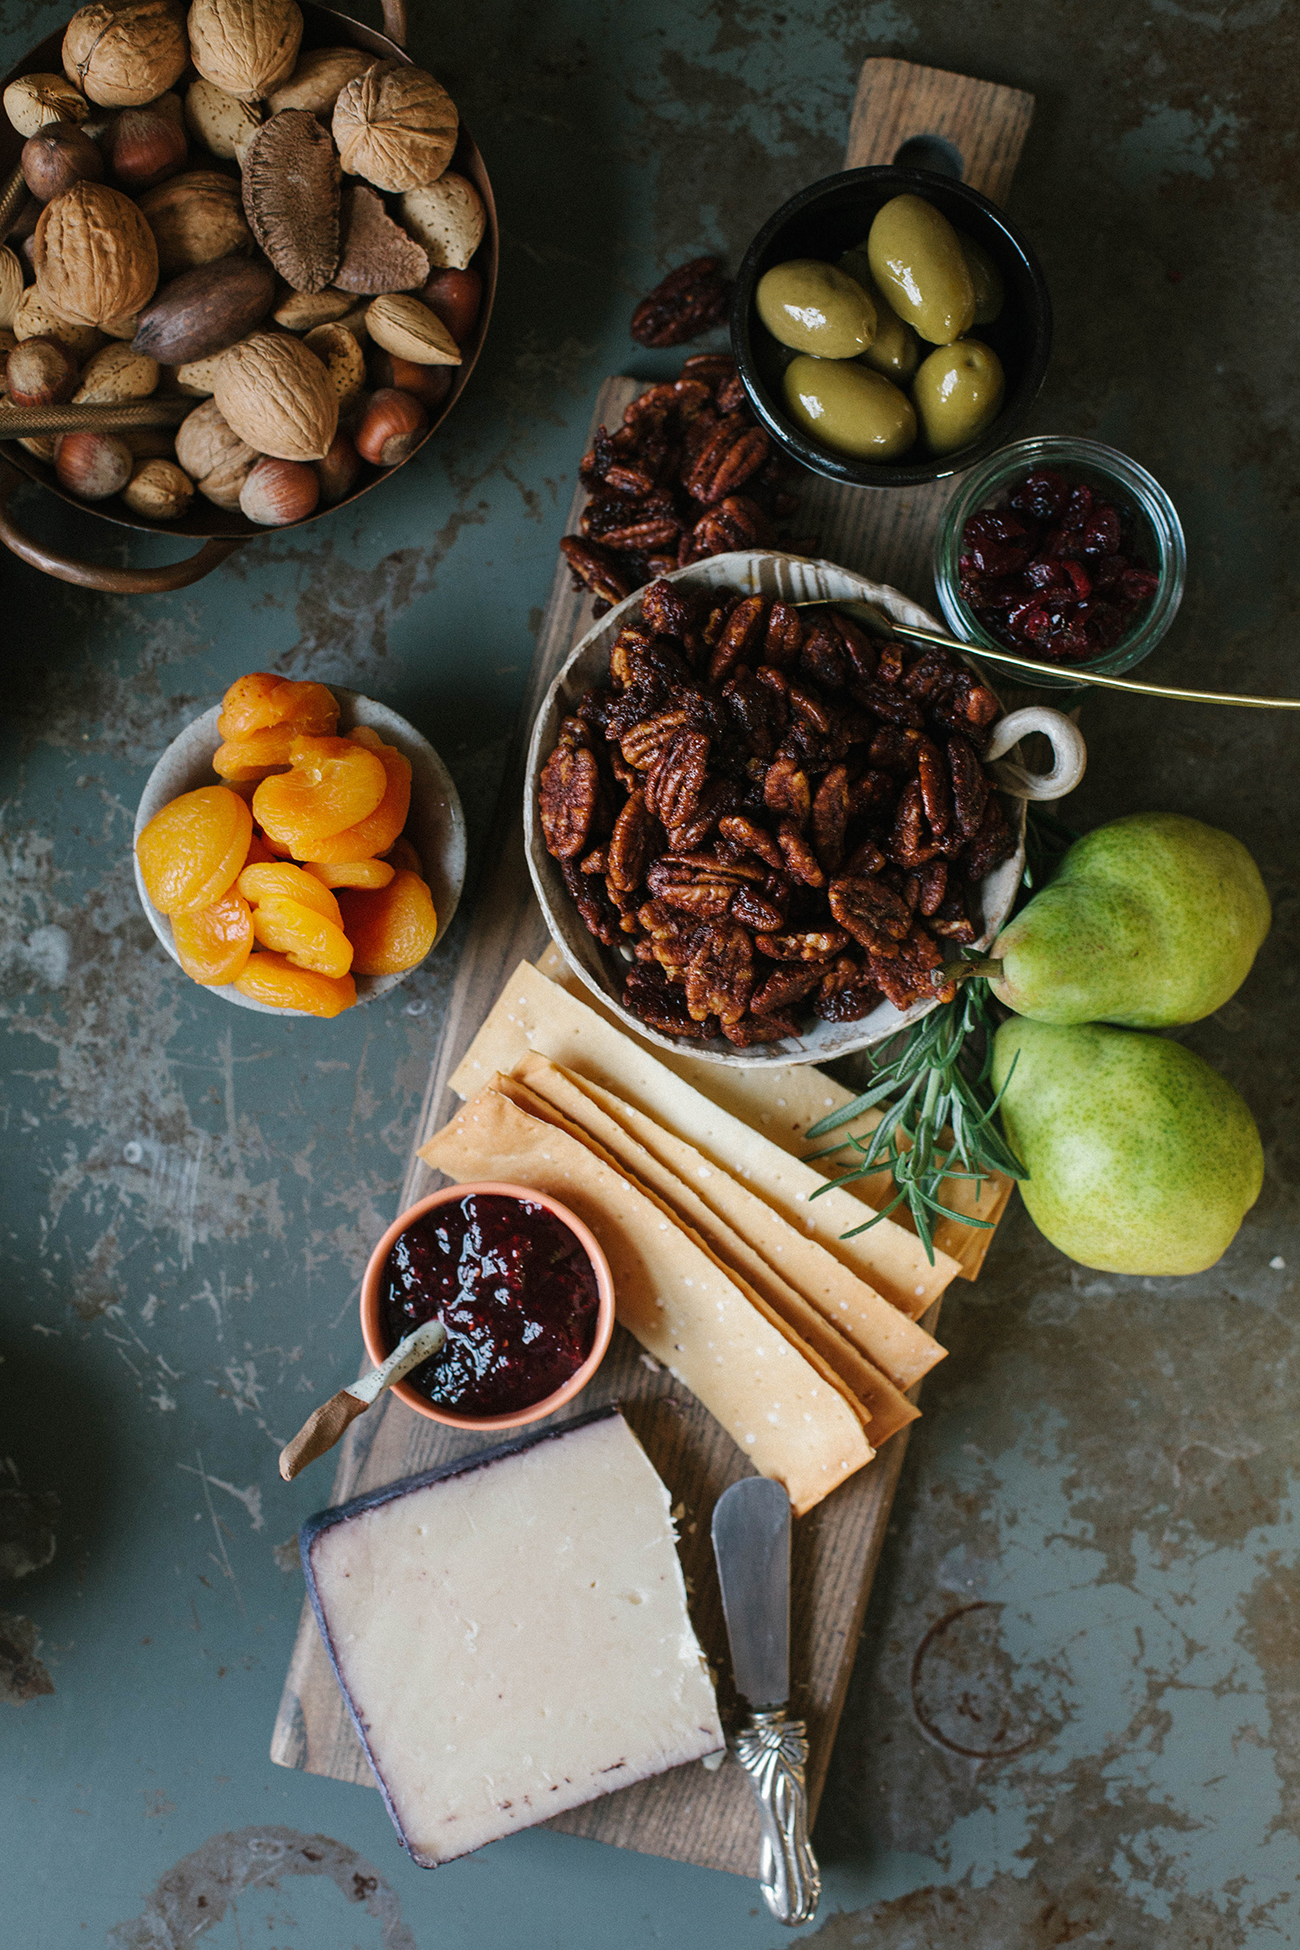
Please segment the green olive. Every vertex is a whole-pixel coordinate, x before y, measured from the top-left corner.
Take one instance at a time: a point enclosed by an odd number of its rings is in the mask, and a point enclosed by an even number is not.
[[[876,331],[876,309],[870,298],[852,278],[828,263],[811,259],[790,260],[767,271],[758,284],[755,300],[760,320],[779,342],[797,351],[833,359],[853,358],[868,348]]]
[[[960,247],[972,280],[975,296],[974,325],[984,325],[995,321],[1001,313],[1005,299],[1003,280],[994,260],[982,244],[962,233],[957,233]]]
[[[975,290],[956,232],[937,208],[919,196],[904,193],[885,204],[875,216],[868,239],[868,256],[875,283],[897,315],[931,343],[945,345],[959,339],[972,323],[975,310]]]
[[[839,261],[839,269],[855,280],[868,294],[876,308],[877,329],[871,344],[860,356],[863,363],[899,384],[906,384],[916,370],[920,356],[915,333],[895,313],[877,289],[871,276],[865,241],[845,254]]]
[[[852,361],[825,361],[801,354],[788,365],[783,380],[786,403],[793,419],[816,443],[853,458],[886,462],[904,454],[916,439],[916,417],[908,397],[881,375]]]
[[[913,382],[912,397],[928,450],[935,454],[947,454],[969,444],[988,428],[1001,409],[1004,393],[1004,374],[998,357],[987,345],[972,339],[962,339],[933,351],[923,362]]]

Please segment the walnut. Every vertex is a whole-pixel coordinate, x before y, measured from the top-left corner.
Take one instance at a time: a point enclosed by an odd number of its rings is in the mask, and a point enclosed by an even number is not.
[[[212,154],[224,160],[239,161],[246,146],[261,125],[260,109],[201,78],[192,83],[186,94],[184,106],[186,124],[192,136]]]
[[[474,186],[457,172],[447,171],[435,182],[404,193],[399,207],[403,224],[427,253],[432,267],[462,269],[468,266],[482,239],[486,226],[486,211]]]
[[[115,107],[150,103],[174,85],[191,58],[182,10],[175,0],[93,0],[72,16],[63,38],[62,57],[65,74],[97,105]]]
[[[153,358],[135,351],[128,344],[113,342],[96,352],[81,371],[79,388],[73,395],[73,404],[128,402],[149,397],[157,388],[160,375],[159,365]]]
[[[79,125],[89,117],[89,104],[78,88],[61,75],[37,73],[20,77],[5,88],[3,98],[4,110],[14,128],[24,137],[30,137],[51,122],[64,121]]]
[[[440,318],[416,298],[405,294],[378,296],[366,309],[366,323],[370,337],[385,351],[416,364],[433,365],[456,365],[461,363],[461,352]]]
[[[0,330],[12,328],[15,313],[23,292],[23,271],[21,261],[13,251],[7,247],[0,248]]]
[[[427,72],[396,62],[381,62],[343,88],[335,105],[331,128],[345,173],[361,176],[384,191],[403,192],[434,181],[444,172],[455,149],[458,132],[458,111],[444,88]]]
[[[233,95],[246,101],[260,100],[285,83],[294,70],[303,29],[302,13],[295,0],[193,0],[188,17],[190,52],[200,76]]]
[[[366,369],[364,355],[356,338],[342,326],[334,323],[324,323],[306,333],[303,343],[322,362],[342,406],[355,400],[366,384]]]
[[[122,499],[134,513],[149,521],[167,521],[179,519],[187,510],[193,495],[193,483],[177,463],[165,458],[149,458],[137,461],[127,485],[122,489]]]
[[[260,453],[299,462],[323,458],[330,448],[338,424],[338,396],[322,362],[295,337],[258,331],[224,353],[217,371],[214,396],[218,409],[234,432]]]
[[[159,258],[153,234],[139,209],[124,193],[85,179],[46,206],[34,234],[34,261],[38,286],[44,299],[74,323],[95,327],[131,315],[148,302],[158,282]]]
[[[228,255],[251,251],[254,243],[243,213],[240,180],[216,171],[200,170],[179,174],[141,196],[138,206],[155,238],[161,277],[165,279]]]
[[[288,109],[271,117],[248,143],[243,160],[243,206],[254,237],[281,276],[296,290],[312,293],[324,290],[334,276],[340,253],[340,171],[330,137],[319,121],[306,110]]]
[[[97,329],[76,324],[67,319],[44,300],[37,286],[33,284],[24,291],[14,311],[11,328],[19,342],[29,339],[51,337],[67,348],[78,363],[88,358],[102,343],[103,334]]]
[[[237,436],[226,422],[214,400],[204,400],[182,423],[175,436],[175,449],[177,461],[202,494],[220,508],[236,510],[242,485],[258,459],[258,453]]]
[[[271,94],[269,104],[272,114],[290,108],[306,110],[317,115],[329,117],[342,87],[375,66],[377,57],[354,47],[331,47],[303,52],[290,79]]]

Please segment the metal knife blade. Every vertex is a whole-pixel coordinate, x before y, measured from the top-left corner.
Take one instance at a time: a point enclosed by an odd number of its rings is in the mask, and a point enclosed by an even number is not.
[[[761,1476],[735,1482],[717,1501],[712,1520],[712,1539],[719,1576],[737,1691],[756,1709],[786,1704],[789,1694],[789,1614],[791,1518],[789,1498],[781,1484]]]

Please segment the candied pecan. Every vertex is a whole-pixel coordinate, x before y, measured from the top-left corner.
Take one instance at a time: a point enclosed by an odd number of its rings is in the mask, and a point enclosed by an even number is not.
[[[633,504],[632,511],[636,518],[617,525],[602,527],[599,538],[602,546],[618,553],[643,553],[665,549],[670,544],[675,547],[685,524],[674,514],[643,513],[637,504]]]
[[[751,936],[744,927],[715,924],[703,931],[688,968],[685,984],[688,1011],[694,1020],[702,1022],[712,1013],[723,1025],[734,1024],[744,1015],[754,983],[753,948]]]
[[[580,863],[580,871],[584,874],[597,874],[603,877],[607,871],[607,847],[598,846],[585,855]]]
[[[957,824],[963,836],[971,838],[979,832],[990,793],[988,781],[976,753],[966,738],[956,735],[948,740],[947,752]]]
[[[764,462],[768,451],[768,437],[762,428],[747,423],[741,414],[730,414],[719,421],[698,451],[684,481],[684,486],[693,499],[707,507],[723,501],[742,487]]]
[[[721,817],[732,812],[741,799],[741,789],[733,779],[715,777],[707,780],[700,794],[697,810],[693,818],[671,829],[669,833],[669,849],[675,853],[691,853],[701,848],[712,833]]]
[[[594,877],[584,876],[571,859],[563,859],[560,863],[565,885],[581,918],[591,934],[605,946],[611,947],[618,941],[621,931],[621,916],[609,898],[602,882]]]
[[[902,644],[891,640],[879,646],[877,654],[876,681],[891,688],[900,682],[904,667],[904,650]]]
[[[806,680],[836,695],[846,690],[852,671],[842,641],[829,620],[817,616],[810,627],[800,652],[799,667]]]
[[[784,857],[772,836],[761,826],[743,814],[731,814],[719,820],[719,829],[724,837],[758,857],[769,866],[779,871],[784,867]]]
[[[835,920],[864,947],[875,954],[891,957],[898,952],[896,944],[907,935],[912,918],[906,902],[880,879],[866,875],[842,875],[830,883],[828,901]]]
[[[649,771],[656,763],[675,735],[687,727],[686,712],[684,706],[658,713],[631,726],[620,739],[620,748],[625,761],[637,771]]]
[[[767,606],[761,597],[751,596],[741,600],[731,608],[709,664],[709,680],[715,684],[721,684],[738,664],[752,665],[757,659],[757,652],[765,634],[767,618]]]
[[[787,964],[774,968],[751,996],[750,1007],[752,1013],[760,1016],[789,1009],[802,1000],[819,984],[826,970],[826,963]]]
[[[741,887],[733,897],[730,910],[732,918],[758,933],[772,931],[783,926],[785,918],[783,905],[771,898],[765,889],[761,894],[749,887]]]
[[[952,817],[952,797],[949,790],[947,769],[938,749],[929,738],[922,737],[918,742],[918,778],[927,819],[933,833],[938,837],[946,832]]]
[[[718,257],[707,256],[694,259],[671,272],[635,307],[630,326],[632,336],[643,346],[655,348],[676,346],[686,342],[725,320],[730,302],[731,285],[722,274]]]
[[[907,868],[918,867],[935,858],[940,849],[937,845],[927,842],[925,812],[919,780],[913,779],[905,788],[897,803],[893,828],[889,837],[888,856],[895,864]]]
[[[795,879],[810,887],[820,888],[826,885],[826,876],[812,847],[799,831],[798,827],[790,820],[783,820],[779,823],[777,838],[787,869]]]
[[[850,816],[870,815],[878,818],[887,815],[896,800],[899,789],[898,780],[884,772],[869,769],[852,782],[850,790]]]
[[[654,634],[686,641],[699,627],[699,605],[691,593],[677,584],[659,578],[647,588],[642,599],[642,620]]]
[[[739,374],[733,370],[730,374],[720,380],[716,386],[716,398],[719,409],[724,413],[729,413],[744,405],[746,398],[746,390]]]
[[[599,767],[592,750],[562,742],[556,746],[543,766],[539,782],[539,812],[546,848],[558,860],[567,861],[585,849],[599,801],[600,791]]]
[[[665,827],[674,828],[694,818],[699,806],[700,793],[706,777],[711,740],[704,734],[684,726],[673,733],[647,773],[644,800],[648,809]]]
[[[967,876],[973,882],[978,882],[994,867],[1010,857],[1015,852],[1016,844],[1015,838],[1003,814],[996,795],[990,791],[979,831],[964,853],[963,862]]]
[[[644,792],[637,791],[630,796],[616,818],[608,846],[606,870],[612,891],[630,893],[641,885],[652,853],[656,832],[655,823],[647,808]]]
[[[886,864],[885,854],[872,838],[868,837],[858,843],[847,858],[843,868],[846,874],[872,877],[880,873]]]
[[[886,725],[873,736],[869,749],[869,763],[873,768],[905,776],[913,776],[918,769],[921,732],[894,725]]]
[[[681,988],[666,986],[661,990],[634,991],[629,987],[623,994],[623,1007],[649,1028],[663,1035],[710,1041],[721,1032],[716,1018],[709,1018],[703,1023],[694,1022],[686,1009]]]
[[[798,1039],[802,1033],[797,1020],[772,1014],[757,1017],[751,1014],[732,1024],[721,1024],[721,1033],[735,1046],[745,1048],[785,1039]]]
[[[914,905],[924,917],[933,916],[940,907],[945,897],[950,869],[945,860],[934,860],[907,877],[909,884],[915,891]]]
[[[722,694],[734,726],[738,730],[749,755],[771,760],[784,727],[781,703],[766,686],[762,685],[745,666],[740,665],[724,686]]]
[[[800,962],[823,961],[838,954],[847,947],[850,936],[841,928],[824,928],[819,930],[800,930],[761,935],[756,938],[756,945],[760,952],[770,959],[782,962]]]
[[[861,706],[889,723],[921,729],[924,723],[923,713],[916,701],[894,687],[879,681],[865,682],[855,679],[849,685],[850,693]]]
[[[681,374],[682,379],[698,380],[715,389],[736,373],[735,363],[731,355],[723,353],[701,353],[688,356],[684,361]]]
[[[798,611],[792,604],[773,603],[768,622],[762,662],[785,670],[794,665],[799,657],[804,638],[804,626]]]
[[[818,859],[828,874],[837,873],[843,861],[846,832],[850,811],[847,767],[840,763],[826,773],[818,788],[812,804],[812,824],[813,840]]]
[[[812,1005],[814,1014],[824,1020],[837,1023],[859,1021],[872,1013],[882,999],[880,989],[869,976],[863,976],[860,980],[846,983],[823,994],[819,992]]]
[[[923,702],[945,695],[951,691],[956,667],[949,654],[936,646],[927,648],[905,670],[900,681],[903,689]]]
[[[691,534],[697,546],[707,555],[721,554],[737,550],[772,547],[775,541],[775,531],[758,504],[745,495],[730,495],[709,509],[696,524]]]
[[[962,883],[949,886],[938,907],[928,918],[929,929],[933,934],[962,945],[972,945],[978,937],[978,929],[970,910],[970,888]]]
[[[635,585],[626,568],[613,552],[575,536],[562,537],[560,547],[573,574],[575,587],[587,586],[601,601],[613,606],[631,594]]]
[[[619,632],[612,650],[610,662],[611,677],[628,688],[654,684],[674,688],[689,684],[690,674],[688,667],[671,639],[652,635],[637,625],[626,625]]]
[[[793,758],[787,755],[778,757],[767,770],[764,779],[764,801],[769,810],[802,826],[807,822],[811,809],[811,788],[806,774]]]
[[[652,863],[647,872],[646,883],[653,895],[671,907],[689,914],[697,920],[721,920],[728,914],[734,893],[741,882],[732,868],[695,866],[675,856],[667,855]]]
[[[887,959],[872,954],[868,960],[871,977],[895,1007],[903,1011],[917,1001],[951,1001],[956,993],[956,985],[950,982],[938,986],[932,979],[932,971],[941,965],[943,957],[937,945],[920,924],[914,924],[894,956]]]
[[[642,782],[638,773],[626,763],[616,746],[609,754],[609,763],[614,776],[627,792],[638,790]]]
[[[788,692],[791,710],[824,738],[833,736],[834,720],[827,707],[805,689],[790,682]]]
[[[851,675],[860,682],[870,682],[878,678],[880,663],[880,653],[875,643],[864,631],[841,612],[831,611],[827,620],[839,638]]]

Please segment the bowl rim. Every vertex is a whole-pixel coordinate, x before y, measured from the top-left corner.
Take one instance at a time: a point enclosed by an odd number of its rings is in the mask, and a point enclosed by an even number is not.
[[[566,907],[556,907],[547,884],[547,869],[557,869],[542,840],[538,804],[538,787],[546,739],[553,739],[560,695],[576,666],[597,651],[608,660],[599,639],[619,628],[645,596],[643,586],[592,623],[551,680],[535,714],[526,758],[523,808],[525,852],[531,881],[549,931],[566,962],[600,1008],[613,1015],[624,1032],[676,1057],[743,1068],[826,1064],[886,1040],[939,1006],[938,1000],[919,1002],[901,1013],[885,1002],[856,1024],[838,1025],[848,1033],[834,1048],[810,1047],[804,1041],[792,1050],[786,1040],[749,1049],[722,1049],[657,1032],[624,1009],[620,998],[601,985],[571,943],[570,934],[586,933],[565,892]],[[845,578],[897,620],[928,628],[941,627],[929,612],[901,592],[841,565],[773,550],[751,550],[710,557],[669,574],[666,581],[727,584],[787,600],[819,594],[814,585],[827,577]],[[1026,824],[1025,800],[1000,792],[1018,842],[1015,853],[985,878],[1005,877],[1008,885],[999,887],[976,947],[988,947],[1009,914],[1023,873]],[[972,671],[997,695],[987,673],[962,652]],[[593,954],[603,969],[608,952],[592,941]],[[766,572],[776,588],[762,588],[759,578]],[[873,1029],[867,1026],[887,1011],[887,1018]],[[821,600],[832,602],[843,598],[822,594]],[[999,695],[1000,715],[1009,715]]]
[[[879,164],[841,171],[806,186],[785,202],[763,225],[746,250],[736,281],[730,321],[731,347],[749,404],[772,439],[807,469],[842,484],[871,489],[925,485],[961,474],[1003,446],[1024,422],[1042,387],[1052,349],[1053,317],[1050,293],[1036,253],[1020,226],[987,196],[959,179],[931,171],[894,164]],[[850,186],[879,186],[896,184],[896,194],[940,192],[956,197],[1001,232],[1020,259],[1032,286],[1037,316],[1026,320],[1032,345],[1020,379],[984,435],[963,449],[913,465],[863,462],[836,455],[814,444],[771,401],[758,375],[752,348],[751,318],[758,263],[771,240],[784,225],[817,202]]]
[[[379,1321],[380,1280],[390,1252],[404,1230],[435,1208],[474,1195],[501,1195],[541,1205],[570,1229],[588,1256],[597,1281],[598,1307],[595,1335],[589,1355],[564,1385],[533,1405],[506,1415],[474,1417],[443,1409],[418,1393],[405,1380],[393,1383],[390,1391],[418,1414],[443,1425],[464,1430],[489,1432],[521,1427],[545,1418],[570,1403],[590,1382],[608,1350],[615,1321],[615,1292],[613,1278],[605,1253],[590,1228],[567,1205],[539,1189],[502,1181],[469,1181],[442,1187],[414,1203],[391,1223],[371,1253],[362,1280],[360,1294],[361,1331],[367,1354],[376,1367],[393,1351],[384,1344]]]
[[[369,724],[371,717],[358,717],[358,709],[373,714],[373,728],[391,736],[414,765],[416,759],[431,772],[442,801],[445,829],[435,869],[421,851],[421,863],[434,897],[438,924],[430,956],[437,950],[453,920],[463,891],[467,865],[466,823],[457,788],[441,756],[417,728],[387,704],[333,682],[327,686],[340,705],[340,718]],[[193,759],[200,743],[210,744],[207,771],[212,772],[210,760],[222,741],[215,726],[222,707],[220,701],[192,720],[173,738],[151,767],[136,808],[132,836],[132,864],[137,897],[155,935],[171,959],[180,967],[170,919],[154,906],[145,888],[136,844],[146,824],[171,800],[199,787],[185,784],[177,791],[166,791],[161,782],[170,764]],[[194,984],[209,994],[257,1013],[300,1021],[318,1020],[304,1011],[275,1007],[245,996],[231,984]],[[364,1006],[398,988],[415,970],[395,975],[357,977],[356,1007]],[[213,774],[202,785],[225,783]]]

